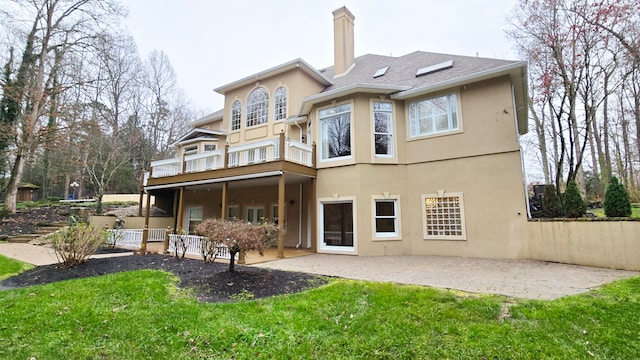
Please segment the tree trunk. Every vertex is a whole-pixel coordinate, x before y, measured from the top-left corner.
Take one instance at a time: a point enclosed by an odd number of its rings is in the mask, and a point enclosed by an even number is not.
[[[239,252],[236,250],[229,249],[230,258],[229,267],[229,271],[230,273],[234,273],[235,271],[235,255]]]
[[[20,181],[24,170],[25,158],[24,154],[18,153],[11,171],[11,174],[7,189],[4,200],[4,208],[6,212],[12,213],[16,213],[16,206],[17,194]]]
[[[538,147],[540,152],[545,183],[550,183],[551,181],[547,148],[544,123],[544,113],[542,121],[536,112],[533,106],[533,102],[529,100],[529,108],[531,113],[534,120],[536,134],[538,141]]]

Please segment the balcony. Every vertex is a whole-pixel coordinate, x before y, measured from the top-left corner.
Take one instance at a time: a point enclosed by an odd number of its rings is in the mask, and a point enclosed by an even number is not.
[[[277,138],[231,147],[227,145],[224,150],[217,150],[188,155],[178,158],[152,161],[150,170],[147,176],[152,179],[217,170],[237,168],[252,165],[280,161],[287,161],[314,169],[314,147],[288,138],[282,134]]]

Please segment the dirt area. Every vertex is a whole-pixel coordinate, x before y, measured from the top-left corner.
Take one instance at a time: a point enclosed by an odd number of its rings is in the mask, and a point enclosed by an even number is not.
[[[261,298],[298,292],[325,284],[328,280],[321,276],[289,271],[263,269],[236,265],[236,272],[228,273],[228,263],[205,263],[201,260],[187,259],[180,260],[166,255],[152,254],[143,255],[125,256],[95,259],[91,259],[85,263],[71,268],[60,268],[56,265],[40,266],[0,282],[0,287],[5,288],[25,287],[72,279],[104,275],[118,272],[145,269],[163,270],[175,274],[180,280],[182,287],[193,289],[199,301],[212,302],[228,302],[241,299]]]
[[[45,226],[50,224],[68,221],[70,212],[70,206],[66,205],[64,206],[52,206],[36,208],[31,208],[18,211],[14,214],[7,215],[0,218],[0,239],[11,236],[34,233],[38,227]]]

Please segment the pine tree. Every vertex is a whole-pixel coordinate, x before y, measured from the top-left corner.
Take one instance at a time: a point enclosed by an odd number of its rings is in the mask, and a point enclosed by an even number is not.
[[[561,202],[554,185],[546,185],[544,190],[543,197],[543,210],[545,217],[552,218],[561,217],[563,214]]]
[[[604,209],[606,217],[627,217],[631,215],[632,211],[628,192],[627,191],[623,184],[621,184],[615,176],[612,176],[606,190],[604,202]]]
[[[583,216],[586,212],[586,206],[580,194],[577,184],[574,180],[570,180],[568,184],[564,196],[563,200],[564,208],[566,216],[571,218],[575,218]]]

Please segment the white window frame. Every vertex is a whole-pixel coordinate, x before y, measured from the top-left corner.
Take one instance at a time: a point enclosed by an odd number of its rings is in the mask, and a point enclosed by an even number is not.
[[[395,195],[383,196],[374,195],[371,198],[372,229],[373,239],[381,241],[392,240],[402,240],[400,205],[400,196]],[[376,212],[376,204],[381,201],[394,203],[394,217],[388,217],[378,216]],[[395,232],[392,233],[388,232],[378,232],[376,221],[379,218],[393,218],[395,221]]]
[[[318,223],[317,230],[318,252],[331,253],[351,254],[356,255],[357,253],[358,238],[357,231],[357,205],[355,196],[341,196],[337,199],[333,198],[320,198],[317,200],[318,208]],[[324,240],[324,204],[339,204],[342,203],[352,203],[353,239],[353,246],[335,246],[327,245]]]
[[[242,121],[242,104],[240,100],[236,100],[232,103],[231,110],[231,123],[230,125],[231,131],[235,131],[240,130]]]
[[[373,149],[373,153],[375,157],[386,158],[390,158],[394,157],[395,149],[394,138],[393,103],[388,101],[376,101],[371,102],[372,118],[372,131],[373,135],[372,139]],[[390,117],[389,122],[388,132],[376,132],[376,114],[378,113],[385,114],[389,114]],[[376,136],[388,136],[388,154],[376,154]],[[376,109],[376,104],[381,104],[390,105],[392,109]]]
[[[337,104],[318,110],[319,128],[320,161],[332,161],[352,158],[354,149],[353,122],[353,105],[351,102]],[[329,123],[335,121],[340,121],[340,117],[347,115],[348,113],[349,129],[349,154],[346,155],[330,157],[327,129]],[[348,110],[344,108],[348,106]]]
[[[462,120],[460,102],[460,97],[459,93],[454,91],[424,98],[414,101],[408,103],[407,108],[408,130],[410,139],[441,135],[454,133],[462,131]],[[444,99],[447,101],[447,129],[437,130],[437,121],[434,114],[421,116],[419,113],[421,106],[428,106],[428,103]],[[421,131],[421,123],[425,121],[431,117],[431,130]],[[455,120],[453,115],[455,110]],[[444,113],[439,114],[444,116]]]
[[[259,223],[261,219],[260,218],[256,219],[255,218],[256,222],[252,222],[249,218],[249,214],[250,210],[262,211],[262,215],[261,218],[264,218],[266,214],[265,213],[265,207],[261,205],[251,205],[245,207],[245,215],[244,219],[249,222],[255,223]]]
[[[288,92],[286,86],[279,86],[274,92],[274,118],[273,116],[274,121],[284,120],[287,116],[287,112]]]
[[[421,203],[423,223],[423,238],[426,240],[466,240],[466,229],[465,212],[463,194],[460,192],[448,193],[440,192],[437,194],[423,194]],[[445,233],[447,232],[446,228],[441,230],[435,235],[433,227],[432,222],[428,222],[428,220],[432,220],[440,218],[443,227],[452,226],[451,224],[445,224],[446,221],[456,220],[457,219],[445,218],[447,212],[452,209],[445,207],[435,210],[437,213],[430,217],[427,213],[426,203],[428,199],[440,200],[443,201],[448,198],[455,198],[458,197],[459,217],[459,224],[453,225],[459,228],[458,234],[453,235]]]
[[[269,105],[269,93],[265,87],[257,87],[248,94],[246,105],[246,126],[247,128],[268,123]]]
[[[200,222],[201,224],[204,219],[204,215],[203,208],[202,206],[194,206],[186,209],[187,213],[186,220],[186,233],[189,234],[194,233],[195,229],[191,229],[192,213],[192,211],[197,210],[201,211],[200,212]]]

